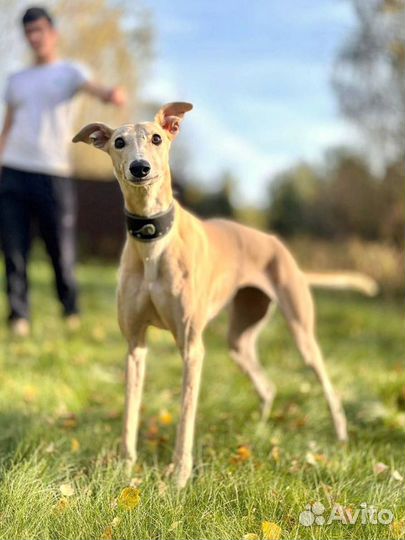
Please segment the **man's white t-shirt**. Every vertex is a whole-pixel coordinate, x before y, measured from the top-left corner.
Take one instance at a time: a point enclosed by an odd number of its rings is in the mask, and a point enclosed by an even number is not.
[[[74,102],[73,98],[77,92],[89,78],[87,70],[79,64],[68,61],[57,61],[52,63],[30,67],[14,74],[8,78],[5,95],[5,102],[12,107],[14,112],[12,126],[7,138],[1,161],[2,165],[22,170],[60,176],[68,176],[71,172],[71,166],[69,157],[74,115]]]

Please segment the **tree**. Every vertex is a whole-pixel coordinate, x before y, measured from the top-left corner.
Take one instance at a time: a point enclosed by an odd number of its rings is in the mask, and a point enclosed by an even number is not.
[[[122,1],[119,7],[106,0],[87,0],[84,4],[79,0],[58,0],[55,5],[55,13],[61,37],[61,49],[64,56],[77,60],[90,67],[93,76],[104,84],[121,85],[127,89],[129,100],[128,105],[120,109],[97,102],[91,97],[84,96],[80,97],[79,110],[77,116],[77,127],[95,121],[102,121],[114,127],[132,120],[140,106],[140,96],[141,78],[139,74],[145,69],[145,64],[150,57],[152,31],[147,12],[142,10],[136,1],[131,1],[131,17],[127,18],[126,3]],[[76,145],[72,150],[74,167],[77,175],[84,177],[104,177],[111,178],[111,163],[100,151],[96,153],[84,145]]]
[[[405,9],[405,0],[351,0],[357,21],[356,27],[342,48],[336,61],[333,84],[337,94],[342,112],[359,127],[364,136],[368,147],[378,162],[386,165],[402,157],[402,147],[405,134],[405,27],[404,23]]]
[[[304,234],[313,232],[314,218],[313,206],[316,202],[317,197],[320,188],[318,175],[314,168],[306,164],[299,164],[294,167],[286,171],[279,174],[270,185],[269,228],[285,236],[288,236],[301,233]]]

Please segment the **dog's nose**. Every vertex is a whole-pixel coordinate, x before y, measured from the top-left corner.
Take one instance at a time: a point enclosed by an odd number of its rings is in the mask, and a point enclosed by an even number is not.
[[[149,173],[151,169],[151,167],[149,163],[145,160],[141,159],[142,160],[136,160],[134,161],[130,164],[129,169],[132,175],[136,178],[142,178],[146,177]]]

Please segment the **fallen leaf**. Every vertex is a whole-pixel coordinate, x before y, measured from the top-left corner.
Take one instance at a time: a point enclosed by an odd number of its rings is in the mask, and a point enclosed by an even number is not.
[[[280,459],[280,447],[278,446],[273,446],[272,450],[271,451],[271,456],[273,460],[277,463],[279,463]]]
[[[168,530],[170,532],[176,530],[181,523],[181,521],[176,521],[174,522],[173,522]]]
[[[23,398],[26,403],[33,403],[37,398],[38,394],[38,390],[35,386],[31,385],[28,385],[24,387],[23,394]]]
[[[246,533],[242,538],[242,540],[259,540],[259,536],[255,533]]]
[[[168,426],[172,424],[173,424],[173,418],[172,414],[168,411],[166,410],[164,410],[160,412],[159,417],[159,423],[164,426]]]
[[[73,496],[75,492],[74,488],[71,483],[68,483],[60,485],[59,489],[61,493],[64,497],[69,497]]]
[[[71,452],[74,453],[78,453],[80,449],[80,443],[78,439],[76,438],[72,438],[71,441]]]
[[[291,466],[289,468],[289,472],[293,474],[294,474],[298,473],[301,469],[301,467],[300,463],[297,459],[293,459],[291,462]]]
[[[113,536],[113,529],[111,525],[107,527],[106,528],[100,536],[101,540],[112,540]]]
[[[398,470],[395,470],[391,472],[391,477],[395,480],[399,482],[403,482],[404,478],[403,477],[399,472]]]
[[[72,429],[76,427],[77,425],[77,418],[75,414],[73,413],[69,413],[61,418],[62,427],[66,429]]]
[[[396,520],[391,523],[390,528],[391,531],[394,539],[397,540],[398,538],[398,540],[403,538],[405,534],[405,520]]]
[[[327,457],[323,454],[317,453],[315,454],[310,451],[307,451],[305,458],[306,462],[311,465],[315,466],[319,463],[327,463]]]
[[[250,448],[244,445],[242,445],[237,448],[236,455],[234,455],[231,459],[231,463],[235,464],[239,464],[247,461],[251,458],[252,454]]]
[[[122,491],[118,499],[118,505],[122,508],[127,510],[131,510],[138,506],[141,498],[139,489],[131,487],[125,487]]]
[[[44,450],[45,453],[49,453],[50,454],[54,452],[55,450],[55,446],[53,442],[52,442],[47,445],[47,446]]]
[[[114,517],[111,523],[111,526],[114,528],[118,526],[121,520],[117,515],[116,517]]]
[[[373,470],[374,474],[379,475],[385,473],[389,468],[387,465],[381,462],[379,462],[374,465]]]
[[[267,521],[263,521],[265,522],[262,522],[262,530],[263,540],[279,540],[279,539],[281,535],[281,528],[275,523]]]
[[[69,502],[67,498],[65,497],[61,497],[57,502],[54,507],[54,510],[59,513],[61,513],[65,511],[68,507],[69,506]]]

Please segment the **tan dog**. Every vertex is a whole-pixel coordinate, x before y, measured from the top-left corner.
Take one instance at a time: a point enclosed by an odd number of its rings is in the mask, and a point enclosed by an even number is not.
[[[346,418],[340,401],[329,380],[315,334],[313,302],[308,284],[341,288],[353,287],[371,294],[375,291],[375,282],[358,274],[305,275],[284,245],[275,237],[233,222],[220,219],[202,221],[182,208],[173,198],[169,165],[169,149],[185,113],[193,108],[189,103],[172,103],[163,107],[152,122],[125,125],[114,130],[101,123],[87,125],[72,140],[90,143],[109,154],[124,197],[129,231],[121,259],[118,293],[118,312],[120,328],[129,345],[126,375],[126,402],[124,436],[124,453],[131,464],[136,460],[136,443],[145,366],[147,328],[151,325],[168,330],[172,333],[184,361],[184,371],[181,415],[174,458],[175,473],[179,486],[184,486],[191,474],[194,427],[204,352],[203,333],[207,324],[225,305],[230,305],[229,345],[233,358],[251,379],[263,403],[263,418],[269,415],[276,389],[268,378],[256,355],[255,345],[259,332],[268,318],[271,303],[280,306],[305,363],[313,368],[321,383],[331,412],[338,439],[344,442],[347,438]]]

